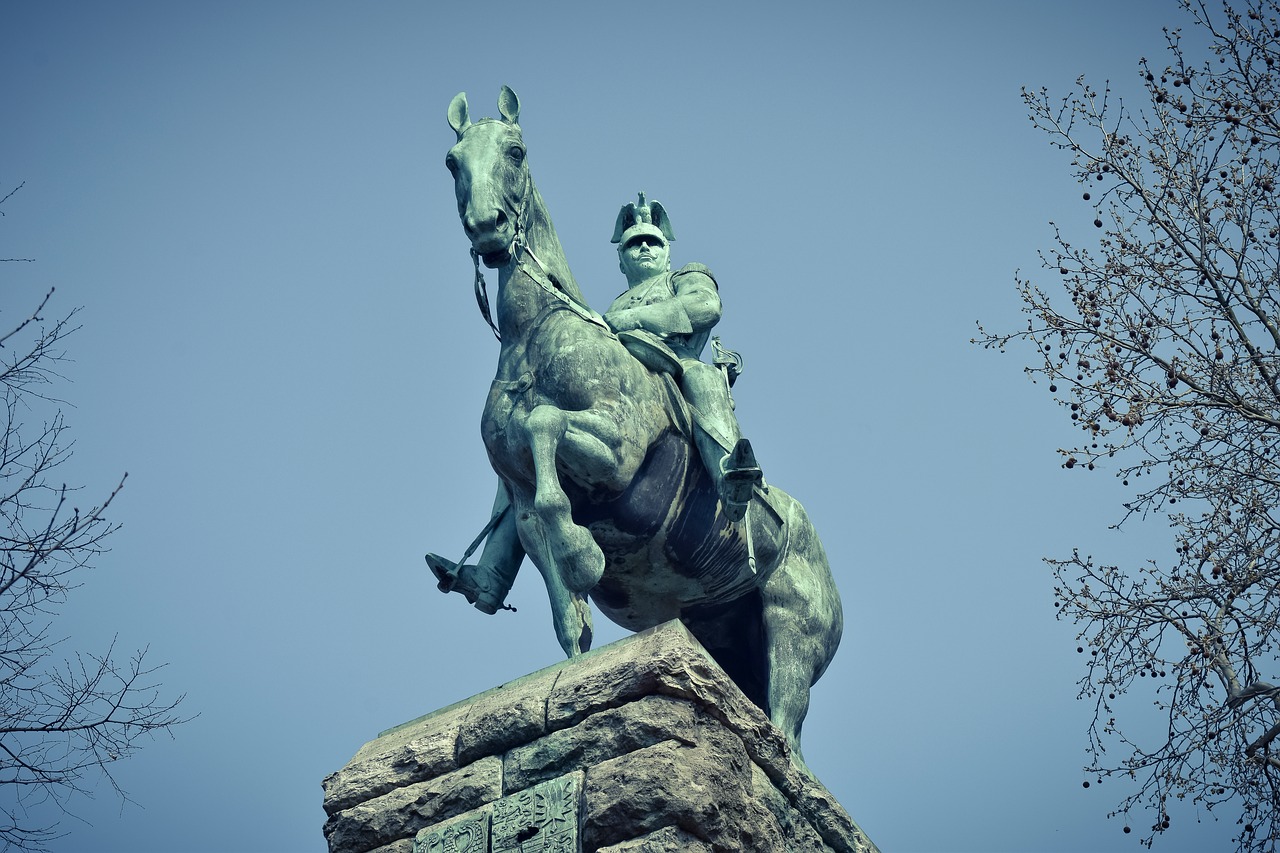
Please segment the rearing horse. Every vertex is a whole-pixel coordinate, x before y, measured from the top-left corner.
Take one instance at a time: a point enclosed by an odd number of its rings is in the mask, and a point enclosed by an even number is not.
[[[822,545],[802,505],[777,487],[758,488],[743,522],[729,522],[693,444],[691,415],[670,375],[652,372],[631,354],[584,299],[570,271],[551,220],[530,175],[515,93],[504,86],[498,101],[501,118],[470,122],[465,92],[452,99],[447,117],[458,138],[445,160],[454,178],[459,214],[474,255],[499,272],[495,314],[501,342],[496,373],[482,417],[482,437],[501,484],[482,560],[511,576],[527,553],[544,577],[559,643],[570,658],[589,648],[591,637],[590,597],[607,617],[629,630],[642,630],[679,617],[745,692],[786,735],[801,764],[799,737],[812,686],[824,672],[838,645],[843,625],[841,604]],[[446,591],[453,578],[432,563]]]

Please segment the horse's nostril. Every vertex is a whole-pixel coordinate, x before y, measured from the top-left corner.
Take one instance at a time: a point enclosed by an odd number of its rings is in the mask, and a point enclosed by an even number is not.
[[[498,210],[495,221],[496,228],[501,228],[506,225],[508,218],[504,211]]]

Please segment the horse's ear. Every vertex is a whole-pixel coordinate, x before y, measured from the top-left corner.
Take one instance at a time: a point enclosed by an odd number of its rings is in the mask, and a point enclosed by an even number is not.
[[[500,113],[505,120],[512,124],[518,124],[518,120],[520,109],[519,99],[515,92],[505,85],[501,89],[498,99],[498,105]]]
[[[454,97],[449,106],[447,115],[449,124],[460,140],[465,130],[470,126],[468,106],[465,92],[461,92]]]

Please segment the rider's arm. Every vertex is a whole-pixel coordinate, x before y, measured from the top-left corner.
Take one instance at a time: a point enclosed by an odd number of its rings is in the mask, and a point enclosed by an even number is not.
[[[670,298],[649,304],[609,312],[605,317],[617,332],[639,328],[663,336],[693,334],[713,327],[721,317],[721,303],[715,281],[701,265],[689,265],[671,276],[675,294]]]
[[[694,327],[680,299],[673,297],[655,303],[612,311],[605,315],[605,319],[615,331],[627,331],[635,329],[643,329],[662,336],[692,333]]]
[[[702,332],[716,325],[721,317],[722,305],[716,282],[707,268],[699,264],[690,264],[673,274],[672,281],[675,292],[675,301],[679,303],[689,323],[692,332]]]

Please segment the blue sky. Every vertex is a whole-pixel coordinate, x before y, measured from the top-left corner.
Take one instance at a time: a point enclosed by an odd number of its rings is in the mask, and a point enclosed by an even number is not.
[[[672,261],[707,263],[720,281],[726,312],[717,332],[748,361],[736,393],[739,416],[769,478],[803,501],[822,535],[846,604],[845,643],[815,693],[804,739],[812,768],[885,851],[1135,850],[1138,839],[1104,816],[1121,797],[1118,781],[1082,789],[1088,706],[1073,699],[1082,669],[1072,627],[1056,623],[1045,557],[1080,549],[1120,562],[1170,554],[1174,544],[1159,522],[1115,533],[1123,492],[1107,472],[1063,471],[1055,449],[1074,440],[1068,417],[1021,375],[1019,352],[1001,356],[969,346],[976,320],[1005,329],[1020,323],[1013,271],[1036,271],[1054,221],[1083,241],[1096,238],[1063,156],[1029,126],[1018,92],[1023,85],[1065,92],[1081,72],[1137,96],[1137,58],[1162,54],[1161,26],[1182,22],[1173,1],[702,4],[142,3],[7,2],[0,10],[0,192],[25,182],[0,219],[0,256],[36,258],[37,264],[4,264],[0,322],[13,322],[55,284],[54,313],[84,306],[63,394],[78,447],[64,475],[93,498],[130,474],[112,515],[125,526],[60,617],[69,650],[148,646],[196,719],[117,769],[136,806],[106,791],[76,805],[57,851],[322,851],[320,781],[379,731],[560,659],[538,576],[527,567],[510,599],[520,611],[488,617],[433,589],[422,553],[460,554],[486,519],[494,487],[477,428],[497,349],[471,298],[471,268],[442,157],[454,139],[444,117],[451,96],[465,89],[474,115],[493,115],[502,83],[518,91],[531,166],[587,298],[599,308],[625,287],[610,240],[616,210],[640,189],[664,203],[677,229]],[[1182,810],[1161,850],[1224,849],[1235,824]]]

